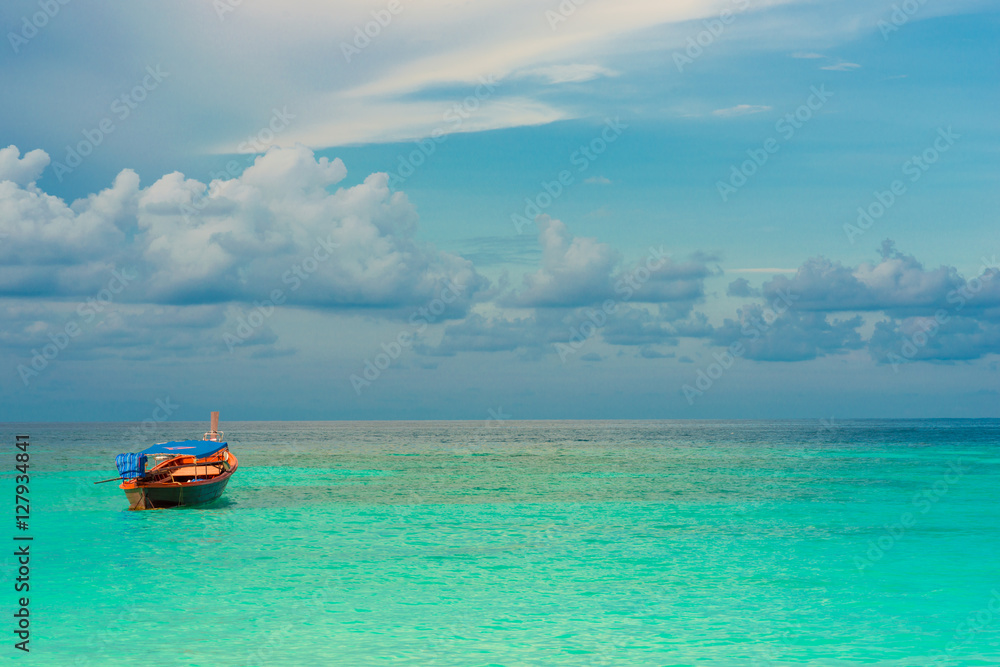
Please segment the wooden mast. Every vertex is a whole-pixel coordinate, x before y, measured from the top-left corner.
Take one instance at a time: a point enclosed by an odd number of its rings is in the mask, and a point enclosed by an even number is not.
[[[203,439],[207,441],[222,442],[222,433],[218,431],[219,417],[219,411],[211,411],[210,431],[205,434]],[[195,460],[196,471],[197,473],[197,458]]]

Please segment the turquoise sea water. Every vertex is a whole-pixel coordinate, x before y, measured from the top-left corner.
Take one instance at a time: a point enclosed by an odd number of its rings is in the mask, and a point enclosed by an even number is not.
[[[92,485],[114,475],[113,456],[160,441],[201,436],[206,424],[166,424],[147,434],[128,424],[2,425],[4,448],[0,464],[11,505],[2,538],[14,545],[14,432],[31,435],[31,654],[13,650],[14,558],[0,559],[3,654],[27,665],[155,664],[160,665],[998,665],[1000,656],[1000,420],[816,422],[609,422],[223,423],[240,465],[222,500],[206,508],[131,512],[116,484]]]

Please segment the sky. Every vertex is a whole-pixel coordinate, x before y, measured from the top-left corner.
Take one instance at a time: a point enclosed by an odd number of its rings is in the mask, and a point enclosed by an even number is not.
[[[529,0],[329,2],[252,0],[80,3],[69,0],[13,0],[0,7],[0,329],[0,421],[202,420],[211,409],[232,420],[469,419],[497,426],[515,419],[611,419],[1000,417],[1000,237],[998,230],[1000,7],[990,2],[761,1]]]

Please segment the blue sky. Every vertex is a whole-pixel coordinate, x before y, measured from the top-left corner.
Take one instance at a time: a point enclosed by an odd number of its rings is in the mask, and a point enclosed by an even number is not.
[[[589,2],[357,3],[334,10],[327,3],[213,2],[3,5],[0,115],[0,288],[3,420],[142,420],[169,396],[182,420],[219,408],[231,419],[324,419],[997,417],[1000,334],[997,125],[1000,14],[993,3],[747,2]]]

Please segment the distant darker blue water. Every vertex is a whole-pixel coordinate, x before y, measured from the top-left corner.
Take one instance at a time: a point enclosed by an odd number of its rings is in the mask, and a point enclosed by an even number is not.
[[[117,485],[91,483],[114,476],[113,455],[157,442],[201,436],[206,424],[168,423],[149,433],[131,424],[4,424],[4,484],[13,498],[14,432],[31,435],[32,652],[14,659],[29,665],[310,665],[1000,665],[1000,420],[910,420],[833,422],[484,422],[223,423],[240,468],[220,502],[202,509],[130,512]],[[3,607],[14,613],[16,565],[8,555],[0,572]],[[5,655],[14,655],[12,634],[5,629]],[[6,540],[14,535],[12,501]]]

